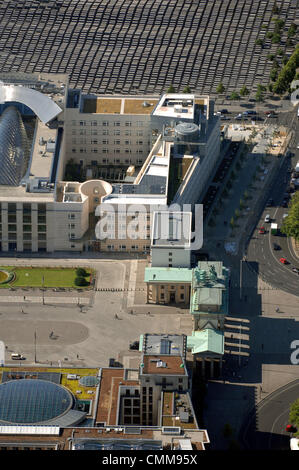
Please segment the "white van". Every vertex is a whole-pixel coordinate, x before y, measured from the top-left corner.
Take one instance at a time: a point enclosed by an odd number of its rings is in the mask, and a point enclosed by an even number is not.
[[[270,216],[268,213],[265,217],[264,221],[266,222],[264,223],[269,223],[270,221]]]
[[[11,355],[11,359],[16,360],[20,360],[24,359],[23,355],[16,353],[12,353]]]

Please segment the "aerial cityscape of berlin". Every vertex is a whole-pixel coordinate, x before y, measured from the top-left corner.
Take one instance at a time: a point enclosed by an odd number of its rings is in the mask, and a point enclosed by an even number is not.
[[[10,450],[10,458],[35,460],[46,455],[66,460],[86,456],[94,463],[132,468],[153,465],[200,465],[200,458],[210,463],[217,455],[231,463],[232,451],[255,460],[262,453],[265,458],[290,457],[299,447],[299,6],[297,0],[0,0],[0,450]]]

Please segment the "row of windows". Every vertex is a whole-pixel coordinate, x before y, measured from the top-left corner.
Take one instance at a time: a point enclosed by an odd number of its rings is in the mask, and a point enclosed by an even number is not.
[[[127,247],[126,245],[122,245],[118,247],[118,250],[127,250],[125,249],[132,250],[140,250],[140,247],[136,245],[129,246]],[[112,251],[116,248],[115,247],[114,245],[107,245],[107,249]],[[145,251],[150,247],[148,246],[143,246],[142,249],[144,251]]]
[[[118,121],[112,122],[108,121],[104,121],[100,122],[96,121],[88,121],[80,120],[79,122],[79,126],[85,126],[89,124],[94,127],[99,126],[107,127],[110,125],[116,127],[120,127],[122,124],[126,127],[131,127],[133,122],[129,121],[122,122]],[[139,127],[143,127],[145,123],[143,122],[145,121],[135,121],[133,126]],[[77,125],[77,121],[73,120],[72,122],[72,126],[76,126]]]
[[[72,143],[74,144],[78,143],[83,144],[83,143],[87,144],[86,139],[80,139],[80,141],[77,141],[77,139],[72,139]],[[96,139],[92,139],[90,142],[91,145],[98,144],[100,144],[100,142]],[[131,145],[132,143],[131,141],[127,140],[125,140],[122,144],[127,145]],[[114,145],[121,145],[121,142],[120,140],[114,140]],[[102,140],[102,144],[105,145],[109,145],[109,140]],[[142,141],[136,141],[136,145],[142,145],[145,143]]]
[[[72,148],[72,153],[77,153],[77,149],[78,151],[78,153],[89,153],[87,152],[95,153],[99,153],[97,148],[88,150],[85,148],[79,148],[81,149]],[[104,148],[100,150],[102,154],[112,154],[112,151],[107,148]],[[129,154],[131,154],[133,150],[129,149],[122,149],[122,153]],[[143,155],[145,151],[141,150],[137,150],[133,152],[136,154]],[[121,149],[114,149],[113,152],[115,154],[119,154],[121,153]]]
[[[112,135],[116,136],[117,135],[122,135],[120,130],[118,129],[114,130],[113,134],[109,134],[109,130],[105,129],[98,134],[98,131],[96,130],[87,131],[84,129],[80,129],[77,133],[77,130],[76,129],[72,129],[72,135],[89,135],[93,136],[104,135]],[[126,130],[124,133],[124,135],[129,136],[133,135],[132,134],[131,130]],[[139,137],[144,135],[143,131],[136,131],[135,134]]]

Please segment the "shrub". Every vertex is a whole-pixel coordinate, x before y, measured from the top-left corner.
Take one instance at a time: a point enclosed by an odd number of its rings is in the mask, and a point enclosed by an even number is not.
[[[75,285],[78,286],[85,286],[89,285],[88,281],[83,277],[76,277],[75,280]]]
[[[225,88],[222,82],[220,82],[217,87],[216,89],[216,93],[220,93],[220,94],[225,92]]]
[[[80,268],[80,267],[76,269],[76,273],[77,277],[86,277],[88,274],[84,268]]]

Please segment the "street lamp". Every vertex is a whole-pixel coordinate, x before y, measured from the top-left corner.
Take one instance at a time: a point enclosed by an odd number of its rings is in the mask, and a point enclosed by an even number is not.
[[[42,277],[42,300],[43,306],[45,304],[44,299],[44,274]]]
[[[34,336],[34,349],[35,353],[34,355],[34,359],[35,365],[37,361],[36,360],[36,331],[35,329]]]

